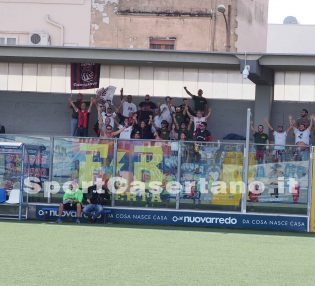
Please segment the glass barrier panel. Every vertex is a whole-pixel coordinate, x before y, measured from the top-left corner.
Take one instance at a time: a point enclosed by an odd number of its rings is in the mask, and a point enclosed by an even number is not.
[[[24,194],[24,202],[48,202],[44,195],[44,190],[45,182],[49,181],[50,171],[50,160],[51,156],[50,143],[51,138],[43,136],[26,136],[22,135],[0,134],[0,141],[10,142],[14,141],[17,142],[21,142],[25,144],[26,149],[24,161],[24,190],[28,189]],[[0,156],[2,157],[0,160],[4,160],[5,169],[4,172],[6,178],[12,180],[14,186],[18,184],[19,186],[19,176],[16,175],[20,167],[21,160],[20,155],[5,154]]]
[[[71,137],[67,138],[55,137],[54,142],[53,167],[52,180],[56,187],[56,188],[60,187],[60,192],[54,187],[51,191],[51,202],[56,203],[62,202],[62,199],[65,189],[67,189],[69,184],[78,184],[83,191],[83,193],[87,193],[87,188],[95,184],[100,182],[101,185],[106,184],[109,179],[113,175],[114,141],[96,138],[85,138]],[[110,205],[110,198],[109,191],[105,190],[108,195],[106,204]]]
[[[23,149],[22,145],[10,146],[6,144],[5,140],[0,139],[0,216],[11,217],[13,218],[18,216],[19,206],[19,198],[21,183],[21,176],[23,173],[22,165],[23,163]],[[25,195],[24,202],[27,199],[26,192]],[[25,208],[23,208],[23,213],[25,213]],[[6,202],[9,204],[2,204]]]
[[[249,157],[248,194],[247,195],[247,212],[277,213],[290,214],[307,214],[307,200],[309,180],[309,162],[310,152],[308,147],[304,148],[297,146],[285,146],[254,144],[250,144]]]
[[[115,196],[115,206],[139,207],[172,208],[176,208],[176,194],[168,190],[169,183],[177,181],[178,151],[178,142],[172,141],[134,140],[117,140],[117,176],[124,179],[125,188],[119,191]]]
[[[243,160],[244,144],[234,144],[215,142],[181,142],[180,151],[180,182],[182,186],[182,190],[180,196],[180,209],[187,209],[215,210],[230,211],[240,211],[241,193],[243,186],[242,180],[243,168]]]

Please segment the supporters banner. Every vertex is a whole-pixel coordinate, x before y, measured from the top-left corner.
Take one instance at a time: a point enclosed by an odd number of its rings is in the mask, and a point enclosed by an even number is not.
[[[86,89],[92,89],[97,88],[99,87],[100,71],[100,64],[92,63],[72,63],[71,66],[71,90]]]
[[[195,208],[197,203],[204,206],[215,205],[226,205],[238,208],[240,201],[240,193],[231,193],[227,186],[227,193],[212,193],[211,189],[215,181],[220,180],[226,181],[228,186],[232,180],[241,180],[242,168],[241,161],[242,157],[241,148],[235,152],[231,152],[228,145],[223,144],[219,147],[213,147],[199,146],[198,153],[189,150],[195,146],[188,142],[181,146],[182,153],[180,169],[178,173],[178,142],[154,142],[141,140],[137,141],[119,140],[117,144],[117,161],[114,163],[114,141],[104,139],[74,139],[70,141],[55,139],[54,144],[55,148],[54,155],[54,180],[62,183],[77,178],[81,186],[84,182],[92,182],[99,177],[110,178],[114,172],[114,164],[116,168],[116,174],[128,182],[139,181],[144,183],[146,189],[150,189],[150,182],[155,181],[160,182],[163,190],[160,194],[154,193],[132,194],[127,187],[125,192],[116,195],[116,204],[126,204],[144,207],[153,205],[166,206],[173,205],[177,197],[167,192],[166,185],[171,182],[179,182],[182,187],[179,195],[181,204]],[[194,163],[195,156],[201,156],[198,163]],[[221,161],[214,162],[217,156]],[[211,158],[205,155],[211,154]]]
[[[309,231],[311,232],[315,232],[315,182],[314,178],[315,174],[315,160],[313,159],[313,172],[312,189],[312,194],[311,205],[310,222]],[[314,159],[315,152],[315,148],[313,148],[313,157]]]

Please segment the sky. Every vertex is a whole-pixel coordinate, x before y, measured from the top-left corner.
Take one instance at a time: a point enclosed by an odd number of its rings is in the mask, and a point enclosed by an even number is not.
[[[288,16],[295,16],[300,24],[306,24],[304,25],[310,24],[315,25],[315,0],[269,0],[269,4],[268,21],[271,24],[282,24],[285,17]]]

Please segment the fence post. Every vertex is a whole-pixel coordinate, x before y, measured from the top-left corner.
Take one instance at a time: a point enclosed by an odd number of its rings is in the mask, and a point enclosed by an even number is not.
[[[114,139],[114,148],[113,153],[114,151],[113,158],[113,177],[116,177],[117,159],[117,141],[118,143],[117,139]],[[112,192],[111,201],[111,206],[114,207],[115,205],[115,192]]]
[[[50,158],[49,171],[49,182],[52,182],[53,174],[53,165],[54,149],[54,137],[50,137],[50,156],[49,154]],[[47,197],[47,203],[51,204],[51,193],[49,189],[48,199]]]
[[[180,179],[181,169],[180,171],[181,165],[181,143],[183,142],[179,141],[178,142],[178,150],[177,167],[177,180],[180,184]],[[180,197],[180,192],[176,194],[176,209],[179,209]]]
[[[250,131],[251,111],[249,107],[247,110],[246,135],[246,140],[244,152],[243,163],[243,181],[245,185],[245,190],[242,190],[241,199],[241,211],[242,213],[246,213],[247,196],[248,180],[248,173],[249,153],[249,145]]]
[[[21,221],[22,219],[22,213],[23,199],[24,181],[24,168],[25,150],[25,144],[22,144],[22,150],[21,165],[21,169],[20,186],[20,190],[19,203],[18,216],[18,220]]]
[[[314,147],[310,148],[309,164],[308,181],[308,186],[307,205],[307,232],[310,232],[311,214],[312,215],[311,209],[312,207],[312,188],[313,170],[313,157]]]

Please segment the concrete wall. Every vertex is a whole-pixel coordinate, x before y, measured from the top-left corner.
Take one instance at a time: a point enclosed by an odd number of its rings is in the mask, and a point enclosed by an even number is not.
[[[275,73],[274,96],[274,100],[293,101],[315,102],[315,72],[308,72],[302,71],[304,72],[294,71],[279,71]]]
[[[255,85],[248,80],[244,80],[238,70],[233,70],[195,69],[189,68],[172,68],[140,66],[101,65],[101,71],[100,86],[103,87],[110,85],[117,86],[117,95],[120,88],[124,88],[125,94],[140,95],[144,95],[148,93],[153,96],[188,97],[183,88],[185,86],[195,94],[199,88],[204,89],[204,96],[210,98],[237,99],[253,100],[255,95]],[[40,64],[6,63],[0,63],[0,90],[9,91],[13,91],[63,93],[71,94],[70,85],[70,65],[62,64]],[[92,89],[86,92],[94,95],[96,90]]]
[[[307,54],[315,54],[315,40],[314,36],[315,30],[315,25],[286,24],[269,24],[268,27],[267,50],[268,53],[291,53],[296,54],[300,53]]]
[[[192,1],[188,0],[156,1],[146,0],[142,1],[134,0],[129,1],[123,0],[112,1],[96,0],[92,0],[92,7],[91,46],[100,47],[125,48],[134,48],[145,49],[149,48],[149,37],[176,37],[175,50],[197,50],[210,51],[212,45],[214,20],[212,21],[209,14],[211,9],[215,9],[214,0],[204,0]],[[164,16],[168,12],[177,12],[178,16]],[[223,46],[224,42],[218,40],[218,45]],[[199,16],[202,14],[208,14],[208,16]],[[163,16],[159,16],[158,13],[162,14]]]
[[[41,94],[33,93],[7,92],[1,91],[0,94],[0,123],[6,127],[6,133],[17,134],[32,134],[55,135],[68,135],[70,132],[70,121],[71,111],[67,104],[67,96],[64,94]]]
[[[0,124],[5,125],[7,133],[14,134],[58,135],[67,136],[70,132],[70,126],[71,110],[67,105],[68,96],[65,94],[8,92],[0,91]],[[246,112],[247,108],[253,108],[255,102],[251,101],[245,101],[209,100],[209,105],[213,108],[213,113],[208,122],[209,128],[215,139],[220,139],[229,133],[235,133],[245,135]],[[94,107],[90,119],[90,134],[94,135],[92,129],[93,125],[96,121],[96,111]],[[134,97],[134,102],[137,104],[144,99],[142,97]],[[174,105],[180,105],[182,99],[174,99]],[[155,98],[155,102],[162,102],[164,98]],[[89,100],[89,95],[85,95],[85,99]],[[119,98],[115,98],[115,101],[119,101]]]
[[[50,34],[51,40],[51,44],[58,46],[68,45],[77,46],[89,46],[90,34],[91,4],[91,0],[47,0],[43,1],[37,0],[24,0],[14,1],[0,0],[0,37],[17,37],[17,41],[19,45],[29,45],[29,38],[31,34],[41,32]],[[63,26],[64,30],[64,39],[62,39],[61,29],[49,23],[46,19],[47,15],[54,21]]]
[[[226,26],[223,15],[216,11],[218,4],[225,4],[227,16],[227,5],[231,4],[231,26],[230,30],[231,46],[231,51],[264,51],[266,47],[267,15],[268,0],[244,0],[240,1],[230,0],[200,0],[196,1],[186,0],[167,0],[163,1],[143,0],[117,0],[113,1],[99,0],[92,0],[91,37],[91,46],[100,47],[125,48],[139,48],[144,49],[149,48],[149,37],[159,38],[176,37],[175,50],[213,51],[226,51]],[[211,10],[214,14],[211,20]]]
[[[16,134],[56,135],[68,136],[70,129],[71,108],[70,110],[67,103],[68,95],[64,94],[7,92],[0,91],[0,123],[6,126],[7,133]],[[236,133],[241,135],[245,135],[246,123],[246,112],[248,107],[254,110],[254,101],[224,100],[214,99],[209,101],[209,105],[213,108],[213,113],[208,122],[209,128],[216,140],[221,139],[229,133]],[[288,127],[288,115],[292,114],[294,118],[298,118],[302,108],[307,108],[310,112],[315,109],[315,103],[284,102],[280,101],[276,101],[272,103],[271,118],[271,124],[275,127],[279,124]],[[96,110],[94,108],[90,118],[90,134],[94,135],[92,129],[93,125],[96,121]],[[288,137],[288,143],[293,143],[294,139],[292,133]],[[134,97],[134,102],[138,103],[142,101],[142,97]],[[173,99],[176,105],[180,105],[181,99]],[[155,102],[162,101],[162,98],[156,98]],[[89,100],[89,95],[85,95],[85,99]],[[115,98],[116,104],[119,99]],[[270,137],[272,140],[272,133]]]

